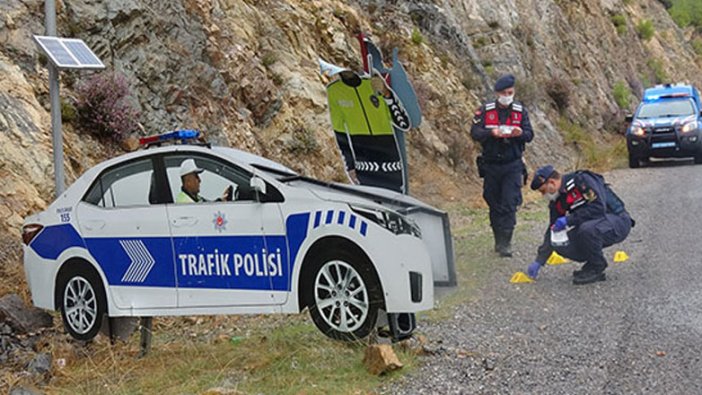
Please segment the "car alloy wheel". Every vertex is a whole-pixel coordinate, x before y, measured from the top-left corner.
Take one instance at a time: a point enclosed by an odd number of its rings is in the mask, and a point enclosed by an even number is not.
[[[98,273],[88,263],[78,262],[67,262],[58,275],[56,293],[57,303],[60,307],[63,323],[66,330],[73,338],[84,341],[93,339],[98,334],[107,311],[107,306],[103,283]]]
[[[82,277],[77,276],[70,279],[66,285],[64,292],[63,300],[66,322],[70,328],[78,334],[83,335],[87,333],[95,326],[98,319],[98,303],[95,291],[89,281]]]
[[[361,276],[351,265],[339,260],[335,260],[325,263],[319,270],[314,282],[314,291],[315,303],[320,315],[331,329],[344,333],[350,333],[359,329],[365,322],[370,310],[368,289]]]

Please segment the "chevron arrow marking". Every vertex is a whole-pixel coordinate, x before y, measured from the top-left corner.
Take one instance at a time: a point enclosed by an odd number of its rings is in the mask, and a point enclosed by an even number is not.
[[[120,240],[120,243],[131,262],[124,275],[123,274],[122,282],[143,283],[153,267],[155,263],[155,261],[142,241],[138,240]]]

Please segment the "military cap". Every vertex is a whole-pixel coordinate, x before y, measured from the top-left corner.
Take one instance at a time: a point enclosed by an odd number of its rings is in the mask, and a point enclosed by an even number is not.
[[[514,86],[515,84],[515,76],[511,74],[507,74],[500,77],[496,82],[494,88],[495,92],[499,92],[506,89]]]
[[[551,165],[545,165],[537,170],[535,173],[530,186],[532,190],[536,190],[540,188],[548,179],[555,171],[554,167]]]

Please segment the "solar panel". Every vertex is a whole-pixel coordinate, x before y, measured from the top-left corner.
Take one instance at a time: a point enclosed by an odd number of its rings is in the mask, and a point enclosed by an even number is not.
[[[93,66],[103,68],[104,66],[102,63],[92,51],[82,40],[78,39],[63,39],[64,44],[69,50],[78,60],[82,65],[89,66]]]
[[[82,40],[44,36],[34,36],[35,40],[56,67],[61,68],[100,69],[104,68],[105,66]]]

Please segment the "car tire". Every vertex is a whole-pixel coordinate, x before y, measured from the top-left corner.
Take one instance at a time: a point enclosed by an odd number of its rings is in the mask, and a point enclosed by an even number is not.
[[[312,266],[304,272],[310,276],[305,280],[304,293],[312,320],[319,330],[330,338],[346,341],[351,341],[365,338],[371,333],[377,320],[378,312],[383,306],[383,293],[377,276],[370,262],[364,257],[344,249],[330,249],[322,252],[311,261]]]
[[[629,167],[633,169],[635,168],[639,168],[640,166],[640,162],[639,158],[634,156],[630,154],[629,157]]]
[[[85,341],[93,339],[98,333],[101,328],[103,319],[107,311],[105,292],[100,276],[93,268],[85,263],[69,263],[67,268],[59,275],[57,300],[59,301],[62,318],[65,329],[74,339]]]
[[[702,153],[698,154],[694,157],[694,163],[697,164],[702,164]]]

